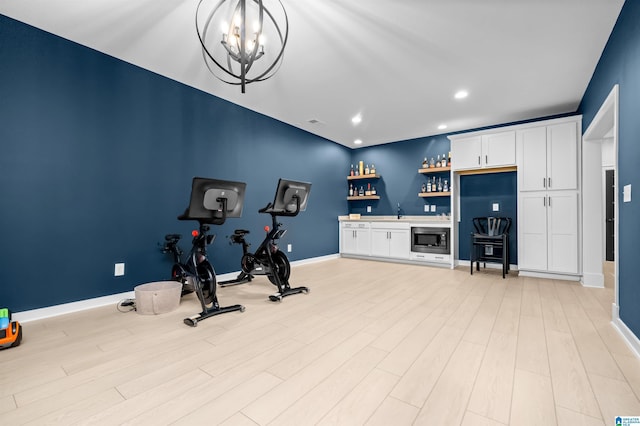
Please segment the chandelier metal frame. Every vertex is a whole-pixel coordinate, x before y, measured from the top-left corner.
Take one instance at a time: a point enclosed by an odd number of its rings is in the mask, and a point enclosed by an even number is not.
[[[218,79],[228,84],[241,86],[241,91],[245,94],[246,84],[267,80],[277,72],[282,62],[284,52],[288,39],[289,26],[287,13],[280,0],[274,0],[273,5],[278,4],[282,10],[282,14],[284,21],[284,31],[282,31],[272,12],[264,6],[263,0],[220,0],[206,15],[201,5],[208,0],[200,0],[196,10],[196,30],[202,49],[203,58],[208,69]],[[258,59],[266,58],[264,45],[261,40],[267,21],[274,30],[280,43],[279,50],[273,61],[261,72],[253,77],[248,75]],[[247,25],[247,3],[252,4],[258,8],[258,15],[257,30],[249,37]],[[216,37],[219,33],[215,25],[226,18],[231,22],[228,33],[222,33],[222,40]],[[231,5],[231,1],[236,1],[232,16],[220,17],[222,5]],[[278,48],[275,44],[269,44],[268,49]],[[238,16],[240,23],[234,22],[233,16]],[[222,70],[222,74],[213,70]]]

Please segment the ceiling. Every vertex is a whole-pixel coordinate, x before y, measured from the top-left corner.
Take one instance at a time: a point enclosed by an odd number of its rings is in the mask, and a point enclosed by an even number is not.
[[[281,68],[272,79],[248,85],[245,95],[240,93],[240,88],[222,83],[210,74],[204,63],[194,24],[198,0],[0,0],[0,13],[152,71],[351,148],[355,148],[354,139],[360,139],[367,146],[571,112],[576,110],[624,2],[619,0],[283,0],[289,19],[289,39]],[[463,89],[470,94],[465,100],[454,100],[454,93]],[[362,122],[355,126],[350,119],[361,114]],[[447,124],[446,130],[437,129],[440,124]]]

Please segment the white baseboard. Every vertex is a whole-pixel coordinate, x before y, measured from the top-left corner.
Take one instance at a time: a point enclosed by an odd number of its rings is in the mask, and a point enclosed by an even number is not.
[[[22,323],[63,315],[113,304],[115,310],[115,305],[122,300],[135,298],[135,293],[132,289],[132,291],[95,298],[41,308],[25,311],[12,313],[13,319]],[[334,254],[299,260],[290,263],[293,267],[325,261],[332,259],[338,258],[340,254]],[[215,276],[218,282],[236,278],[240,271]]]
[[[581,284],[585,287],[596,288],[604,288],[604,274],[600,273],[584,273],[581,280]]]
[[[580,276],[578,275],[563,274],[557,273],[540,272],[519,270],[519,276],[525,276],[530,277],[561,280],[576,281],[580,281]]]
[[[619,317],[619,307],[614,303],[612,306],[612,324],[614,327],[620,334],[627,344],[630,349],[635,355],[640,360],[640,340],[628,327]]]
[[[114,308],[119,301],[135,297],[134,291],[111,295],[74,302],[20,312],[12,313],[12,317],[16,320],[22,323],[48,318],[95,308],[107,305],[114,304]]]
[[[340,253],[335,253],[337,254],[334,254],[322,256],[311,258],[303,259],[291,262],[291,266],[295,267],[303,265],[321,262],[340,258]]]

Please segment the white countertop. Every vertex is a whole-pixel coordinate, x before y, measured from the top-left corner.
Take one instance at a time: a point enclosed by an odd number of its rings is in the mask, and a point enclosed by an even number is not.
[[[339,222],[397,222],[420,223],[426,223],[451,224],[451,216],[430,215],[418,216],[401,216],[399,220],[396,216],[383,216],[365,215],[361,215],[360,219],[350,219],[348,215],[338,217]]]

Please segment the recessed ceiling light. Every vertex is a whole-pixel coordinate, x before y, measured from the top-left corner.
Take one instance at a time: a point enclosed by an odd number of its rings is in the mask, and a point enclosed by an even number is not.
[[[362,140],[360,139],[356,139],[354,142],[354,144],[358,145],[362,144]]]
[[[438,127],[439,130],[443,130],[447,128],[447,125],[445,124],[440,124]]]
[[[359,114],[355,116],[351,119],[351,120],[354,125],[355,125],[359,124],[362,120],[362,116]]]
[[[456,100],[457,99],[463,99],[467,97],[468,96],[468,92],[464,90],[459,90],[461,91],[456,92],[454,96]]]

